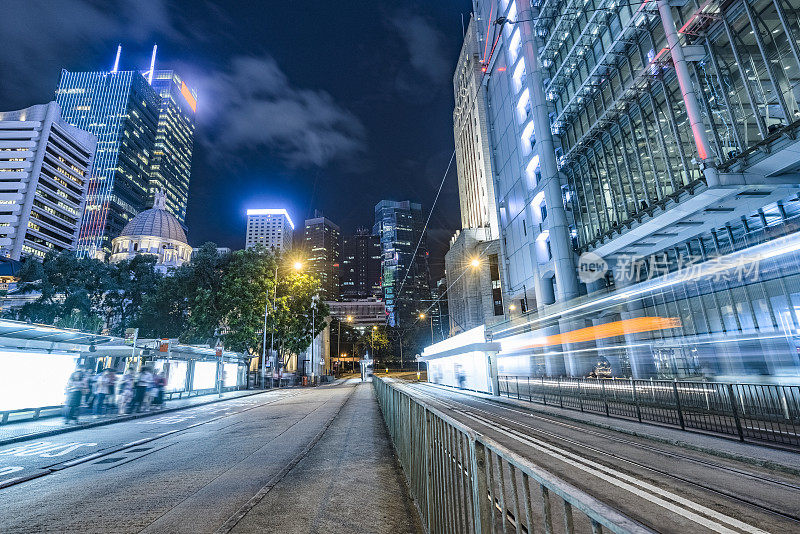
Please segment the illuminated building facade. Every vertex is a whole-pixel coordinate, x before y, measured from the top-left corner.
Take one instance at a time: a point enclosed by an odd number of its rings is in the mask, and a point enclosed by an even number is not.
[[[381,280],[381,247],[379,236],[371,234],[367,228],[359,228],[354,235],[343,238],[340,262],[340,292],[342,300],[354,300],[374,298],[382,299]]]
[[[155,143],[151,165],[149,193],[151,203],[157,191],[164,191],[166,198],[166,209],[171,213],[184,225],[188,200],[193,147],[195,131],[195,117],[197,105],[197,96],[195,91],[187,86],[180,76],[171,70],[155,70],[151,84],[161,99]]]
[[[304,231],[304,252],[306,256],[305,272],[319,279],[321,284],[320,297],[325,301],[334,301],[340,299],[340,257],[342,245],[340,227],[328,219],[322,216],[305,220]]]
[[[75,250],[97,142],[95,135],[72,126],[62,119],[60,106],[55,101],[45,105],[38,105],[17,111],[0,112],[0,255],[17,261],[24,256],[43,257],[49,251]]]
[[[260,245],[276,252],[283,253],[292,250],[294,225],[286,209],[247,209],[246,249]]]
[[[147,207],[151,167],[162,99],[143,75],[134,70],[120,71],[115,69],[108,72],[70,72],[63,69],[56,93],[56,100],[62,109],[62,115],[65,121],[96,136],[98,143],[77,248],[79,256],[102,256],[110,251],[110,240],[117,236],[128,221]]]
[[[375,222],[372,233],[379,237],[381,248],[382,291],[387,313],[387,325],[392,326],[405,326],[416,320],[417,313],[431,300],[430,279],[426,241],[423,233],[424,223],[421,205],[408,201],[400,202],[385,200],[378,203],[375,208]]]
[[[793,246],[798,218],[800,95],[795,87],[800,76],[798,0],[702,1],[621,3],[615,0],[474,0],[475,30],[485,96],[501,247],[510,304],[530,303],[531,314],[490,329],[493,340],[515,335],[535,322],[538,334],[561,342],[537,348],[534,338],[500,351],[501,373],[587,376],[601,363],[617,376],[655,377],[800,375],[797,332],[800,321],[800,260]],[[657,331],[626,331],[624,336],[587,340],[578,335],[548,337],[642,317],[677,319]],[[732,278],[720,262],[746,259],[751,278]],[[585,267],[603,264],[597,276]],[[716,272],[713,279],[696,278],[703,273]]]

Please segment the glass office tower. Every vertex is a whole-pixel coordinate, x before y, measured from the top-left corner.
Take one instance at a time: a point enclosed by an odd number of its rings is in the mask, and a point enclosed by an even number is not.
[[[523,323],[533,330],[514,360],[499,358],[507,373],[585,376],[603,369],[614,376],[655,377],[797,377],[800,372],[800,258],[797,251],[800,214],[800,104],[800,24],[798,0],[699,1],[537,0],[474,0],[477,39],[487,103],[503,261],[507,264],[507,290],[515,303],[533,301],[531,314],[491,330],[494,339],[519,335]]]
[[[185,221],[189,190],[193,144],[195,132],[195,117],[197,102],[196,92],[192,89],[172,70],[156,70],[153,77],[152,86],[162,99],[158,120],[158,126],[152,160],[149,193],[151,203],[156,191],[163,190],[166,197],[166,208],[184,225]]]
[[[103,255],[110,250],[110,241],[119,234],[126,222],[148,206],[150,175],[161,103],[161,97],[138,71],[86,72],[71,72],[63,70],[56,93],[56,100],[61,107],[63,120],[94,135],[99,139],[77,249],[79,257]]]
[[[379,236],[381,245],[382,287],[387,313],[387,325],[392,326],[409,326],[415,319],[417,314],[431,300],[430,279],[427,248],[423,232],[424,224],[421,205],[408,201],[398,202],[385,200],[378,203],[375,208],[375,222],[372,233]]]

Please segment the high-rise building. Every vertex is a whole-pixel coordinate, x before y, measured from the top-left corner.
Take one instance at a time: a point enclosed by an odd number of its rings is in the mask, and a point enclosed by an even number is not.
[[[342,244],[341,237],[341,231],[338,225],[324,217],[319,216],[314,218],[305,220],[304,231],[304,249],[307,263],[305,271],[319,279],[321,284],[320,294],[322,299],[328,301],[337,301],[340,297],[339,285],[340,263],[340,256]]]
[[[17,111],[0,112],[0,255],[16,260],[23,256],[43,257],[49,250],[74,250],[77,243],[97,141],[93,134],[72,126],[62,119],[59,105],[55,101],[45,105],[38,105]]]
[[[342,300],[354,300],[374,298],[382,299],[381,280],[381,247],[379,237],[370,233],[367,228],[358,228],[354,235],[343,238],[342,253],[340,260],[340,292]]]
[[[195,131],[195,116],[197,104],[197,94],[173,70],[156,70],[153,75],[152,86],[161,98],[156,137],[151,166],[149,193],[150,203],[153,202],[156,191],[164,191],[167,211],[171,213],[184,225],[188,200],[193,146]]]
[[[694,2],[676,3],[660,0],[638,4],[612,3],[596,10],[565,9],[561,3],[504,0],[474,3],[476,37],[481,63],[481,84],[486,87],[487,115],[506,288],[516,313],[531,311],[527,341],[558,334],[562,343],[537,347],[523,341],[525,360],[514,373],[586,376],[601,367],[618,376],[657,377],[766,375],[800,370],[793,333],[800,324],[796,281],[800,271],[798,243],[800,143],[800,99],[793,83],[800,77],[796,1]],[[653,333],[630,332],[579,343],[569,332],[666,318],[676,325]],[[734,277],[726,266],[751,269],[749,278]],[[518,334],[503,328],[490,332],[494,340]],[[705,269],[716,275],[698,279]],[[588,293],[578,306],[572,299]],[[785,332],[767,337],[762,332]]]
[[[492,155],[487,123],[486,88],[481,82],[482,73],[475,22],[471,16],[453,79],[455,103],[453,117],[459,197],[461,214],[462,228],[487,228],[487,240],[497,239],[499,235],[493,178]]]
[[[294,225],[286,209],[247,209],[246,249],[260,245],[277,252],[282,253],[292,250]]]
[[[475,19],[471,16],[453,79],[455,102],[453,118],[462,227],[453,237],[445,261],[449,315],[448,332],[455,334],[485,324],[493,324],[507,317],[504,307],[502,275],[506,263],[499,260],[499,253],[502,248],[495,191],[493,164],[494,155],[488,129],[487,87],[483,82],[483,65],[481,61]]]
[[[147,208],[151,168],[161,102],[161,98],[139,71],[120,71],[115,68],[110,72],[70,72],[63,69],[56,93],[56,100],[61,107],[64,120],[97,136],[98,142],[78,244],[78,254],[93,256],[110,252],[110,240],[117,236],[128,221],[141,211]]]
[[[385,200],[378,203],[375,208],[375,222],[372,233],[378,236],[381,244],[382,289],[387,312],[387,325],[392,326],[402,326],[413,323],[421,307],[431,299],[430,278],[426,241],[423,233],[424,225],[421,205],[408,201],[400,202]]]

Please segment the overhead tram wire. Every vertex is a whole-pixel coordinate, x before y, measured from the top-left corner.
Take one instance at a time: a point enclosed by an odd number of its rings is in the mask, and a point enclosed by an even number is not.
[[[498,19],[492,24],[493,30],[493,44],[488,59],[484,60],[481,78],[472,99],[476,98],[485,79],[491,75],[491,71],[487,67],[492,65],[492,61],[493,55],[502,33],[502,27],[507,21]],[[446,179],[455,157],[456,153],[456,147],[454,149],[440,184],[424,226],[410,261],[413,262],[415,258],[432,215]],[[395,297],[396,302],[401,299],[402,291],[410,270],[411,270],[411,263],[409,265]],[[484,55],[488,47],[488,38],[485,46]],[[388,314],[386,320],[388,324]]]

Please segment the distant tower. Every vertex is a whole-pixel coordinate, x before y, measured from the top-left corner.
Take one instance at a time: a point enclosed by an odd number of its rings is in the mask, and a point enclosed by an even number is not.
[[[323,300],[332,301],[339,300],[339,283],[341,240],[341,231],[338,225],[324,217],[316,217],[305,221],[304,236],[304,244],[307,261],[307,272],[320,280],[321,284],[321,295]]]
[[[286,209],[248,209],[247,214],[246,249],[260,245],[277,252],[282,253],[292,249],[294,225]]]
[[[147,208],[151,167],[155,144],[161,99],[140,73],[133,70],[116,70],[105,72],[71,72],[63,69],[56,93],[56,100],[61,107],[64,120],[77,127],[90,132],[98,138],[97,152],[88,191],[87,202],[79,237],[78,256],[101,256],[110,251],[110,240],[118,235],[127,222],[139,212]]]
[[[400,202],[385,200],[375,205],[375,222],[372,233],[379,236],[381,246],[382,288],[388,316],[387,321],[391,327],[412,322],[423,303],[431,300],[428,254],[423,231],[424,224],[421,204],[405,201]]]

